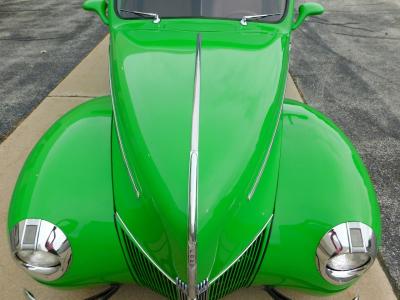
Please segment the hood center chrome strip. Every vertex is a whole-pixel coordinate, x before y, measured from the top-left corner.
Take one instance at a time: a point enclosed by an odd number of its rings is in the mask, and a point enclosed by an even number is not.
[[[198,193],[198,176],[199,172],[198,167],[198,161],[199,155],[198,151],[199,141],[200,113],[200,95],[201,73],[201,34],[197,34],[197,38],[195,71],[194,88],[193,112],[192,119],[191,148],[190,155],[189,178],[189,202],[188,247],[188,299],[192,300],[197,298],[196,284],[197,276],[197,215]]]

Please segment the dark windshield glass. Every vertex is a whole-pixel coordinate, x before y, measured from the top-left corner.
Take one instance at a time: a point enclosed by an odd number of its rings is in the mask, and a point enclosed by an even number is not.
[[[123,18],[139,18],[141,17],[125,11],[136,11],[150,13],[157,13],[161,18],[166,17],[202,17],[217,18],[240,19],[245,15],[276,14],[282,14],[277,16],[272,16],[259,20],[266,22],[275,22],[280,20],[285,12],[286,0],[116,0],[118,13]]]

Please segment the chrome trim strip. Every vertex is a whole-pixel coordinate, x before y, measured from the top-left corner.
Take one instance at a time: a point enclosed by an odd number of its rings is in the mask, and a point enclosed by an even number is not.
[[[185,300],[187,297],[187,284],[178,278],[176,278],[176,285],[178,296],[178,300]]]
[[[29,291],[26,289],[22,290],[24,291],[25,299],[28,300],[36,300],[35,296]]]
[[[269,157],[271,153],[272,146],[274,145],[276,133],[278,132],[279,125],[281,122],[281,118],[283,107],[283,102],[282,104],[279,112],[278,119],[275,126],[274,133],[272,134],[272,138],[270,143],[268,147],[267,154],[266,154],[260,170],[258,173],[256,180],[248,196],[247,195],[247,200],[251,200],[251,198],[253,198],[255,192],[261,179],[262,174],[263,174],[268,161]]]
[[[150,261],[161,273],[173,283],[176,284],[176,281],[171,277],[160,267],[157,264],[143,248],[134,237],[133,235],[128,228],[119,215],[117,211],[115,214],[116,220],[122,226],[124,230],[129,236],[136,245],[140,250]]]
[[[112,105],[113,113],[113,117],[117,134],[117,137],[121,151],[124,162],[126,168],[137,197],[139,198],[140,196],[139,188],[134,179],[133,173],[132,172],[129,166],[127,158],[126,153],[123,146],[116,115],[116,112],[114,99],[112,86],[111,75],[111,62],[109,62],[109,77],[110,93]]]
[[[247,21],[250,20],[256,20],[272,16],[282,15],[282,13],[275,13],[273,14],[261,14],[257,15],[243,16],[240,22],[240,23],[242,26],[246,26],[248,25]]]
[[[276,135],[279,127],[279,125],[281,122],[281,117],[283,109],[283,100],[282,102],[277,121],[274,130],[271,141],[268,148],[267,153],[265,157],[260,170],[258,174],[254,184],[249,194],[248,195],[248,200],[251,200],[258,186],[265,169],[266,166],[269,159],[273,144],[274,144]]]
[[[125,12],[130,13],[143,17],[152,17],[153,19],[153,23],[157,24],[160,23],[161,20],[158,14],[156,13],[144,12],[138,11],[134,11],[122,9],[119,9],[119,12]]]
[[[279,127],[281,117],[283,110],[284,101],[286,93],[288,75],[287,71],[286,75],[284,92],[283,95],[279,114],[277,123],[272,136],[271,142],[267,151],[267,153],[257,177],[255,182],[248,196],[248,200],[251,200],[254,195],[256,189],[261,179],[261,177],[264,171],[269,158],[272,147],[274,143],[277,131]]]
[[[194,87],[193,111],[192,120],[191,145],[190,157],[189,177],[189,207],[188,242],[188,299],[192,300],[197,298],[197,283],[196,285],[197,275],[197,214],[198,192],[198,156],[200,117],[200,96],[201,74],[201,43],[202,41],[201,34],[198,34],[197,37],[195,70]]]
[[[196,287],[196,291],[197,299],[207,300],[208,298],[208,289],[209,287],[208,278],[198,283]],[[187,284],[177,277],[176,280],[176,287],[178,295],[178,300],[188,300],[187,295],[188,291],[188,287]]]
[[[220,273],[214,278],[209,282],[209,285],[213,284],[218,278],[219,278],[235,264],[247,251],[254,243],[257,239],[262,233],[272,220],[273,216],[273,214],[271,214],[271,215],[264,226],[262,228],[257,234],[255,238],[252,241],[242,252],[239,256]]]

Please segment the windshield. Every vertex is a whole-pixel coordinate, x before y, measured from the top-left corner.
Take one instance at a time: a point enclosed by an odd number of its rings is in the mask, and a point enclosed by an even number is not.
[[[263,22],[277,22],[283,17],[286,5],[286,0],[116,0],[117,8],[117,13],[121,18],[132,19],[144,17],[128,12],[129,11],[136,11],[148,13],[154,13],[159,14],[160,18],[167,17],[175,18],[180,17],[198,17],[215,18],[240,19],[244,16],[248,16],[264,14],[281,14],[259,19]]]

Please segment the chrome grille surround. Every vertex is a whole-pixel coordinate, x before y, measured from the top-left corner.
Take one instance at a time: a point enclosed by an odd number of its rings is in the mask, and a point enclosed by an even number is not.
[[[150,257],[138,243],[126,226],[118,214],[116,212],[116,221],[118,232],[125,254],[127,261],[133,276],[138,283],[151,289],[169,299],[188,300],[217,300],[238,289],[249,286],[252,282],[256,274],[264,256],[264,250],[267,246],[267,239],[269,234],[269,230],[273,216],[271,215],[267,222],[249,245],[229,266],[210,281],[204,280],[195,286],[195,298],[189,298],[188,293],[188,285],[178,278],[174,280]]]

